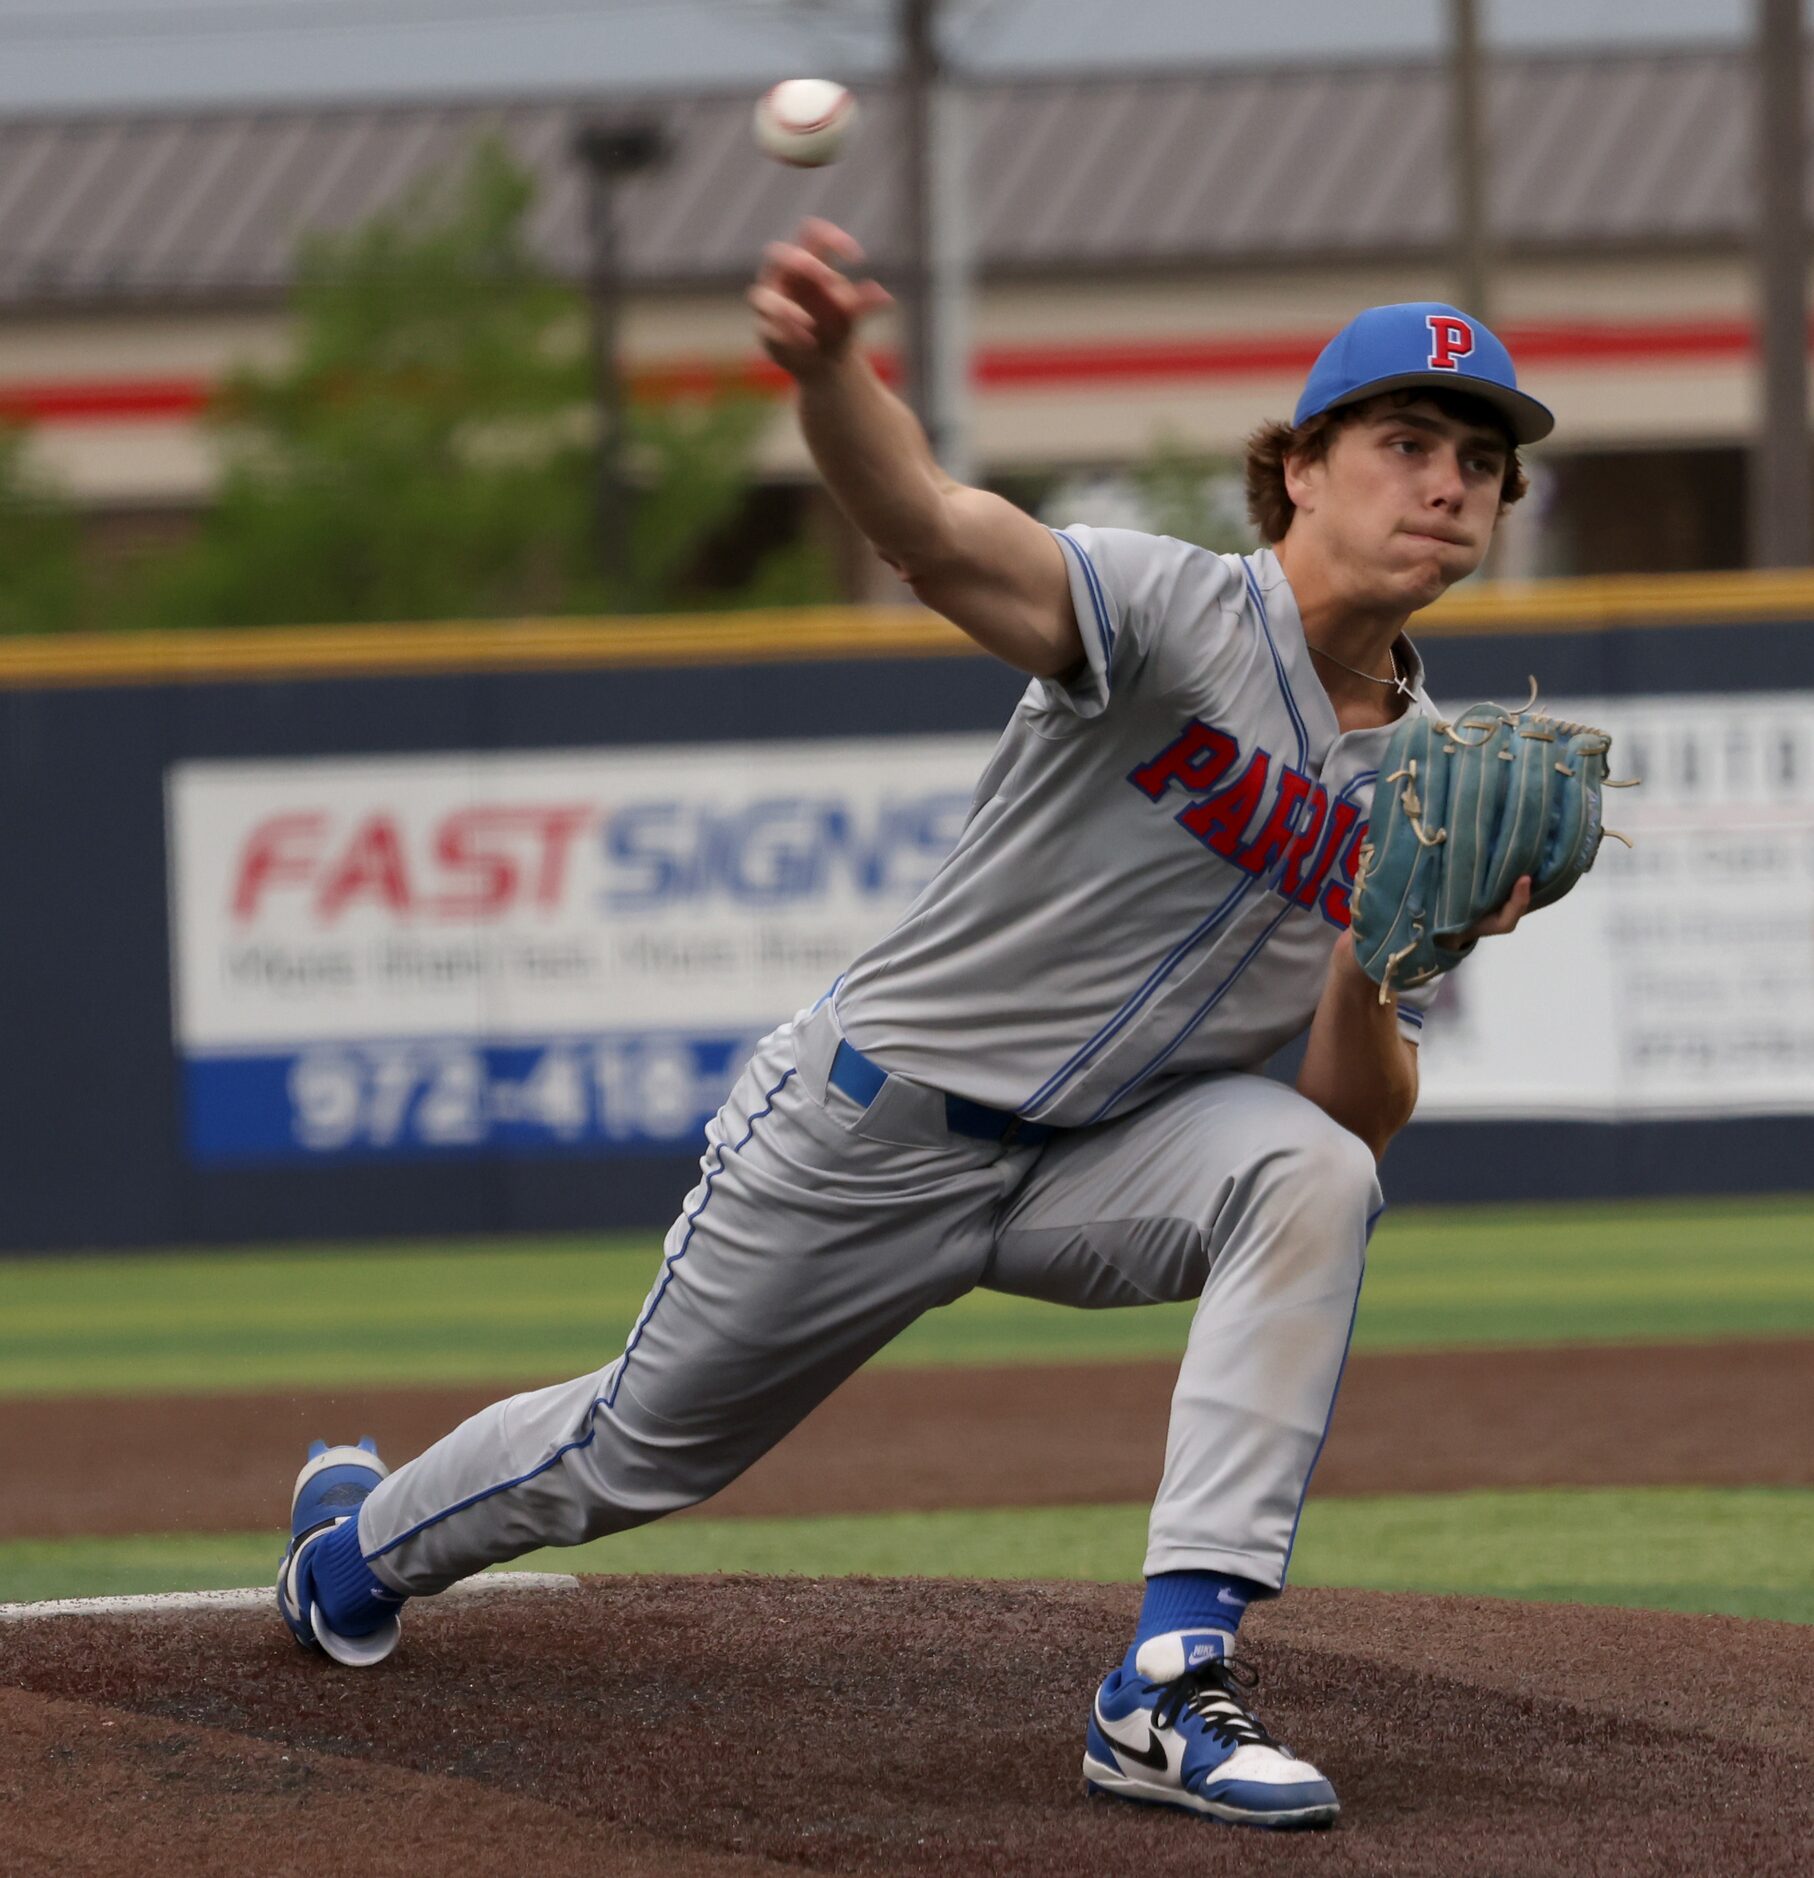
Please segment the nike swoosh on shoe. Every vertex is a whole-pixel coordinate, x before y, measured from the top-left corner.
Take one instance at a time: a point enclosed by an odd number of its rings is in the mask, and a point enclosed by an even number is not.
[[[1096,1709],[1097,1724],[1107,1742],[1118,1758],[1157,1771],[1166,1771],[1170,1763],[1163,1745],[1149,1723],[1147,1727],[1148,1745],[1142,1748],[1128,1744],[1114,1734],[1103,1716],[1098,1702]]]

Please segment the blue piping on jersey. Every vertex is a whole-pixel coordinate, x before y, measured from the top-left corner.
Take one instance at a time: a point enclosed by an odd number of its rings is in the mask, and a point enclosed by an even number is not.
[[[1114,635],[1101,583],[1088,552],[1077,541],[1062,530],[1053,530],[1054,535],[1060,543],[1069,546],[1077,556],[1090,592],[1104,663],[1104,687],[1110,686],[1109,668],[1113,653]]]
[[[1026,1115],[1057,1095],[1139,1012],[1177,965],[1235,909],[1257,883],[1251,876],[1236,886],[1221,904],[1195,929],[1173,948],[1121,1008],[1026,1100],[1017,1105],[1017,1111]],[[1247,588],[1257,610],[1283,697],[1297,739],[1299,772],[1306,770],[1308,743],[1306,730],[1271,630],[1265,604],[1249,565],[1242,559]],[[1078,553],[1095,593],[1095,572],[1084,550],[1061,531],[1052,531]]]
[[[596,1425],[589,1425],[586,1434],[564,1444],[544,1461],[520,1476],[481,1490],[454,1504],[429,1516],[377,1549],[364,1555],[367,1564],[386,1555],[427,1529],[471,1507],[524,1484],[555,1466],[569,1453],[588,1447],[596,1437]]]
[[[1425,1020],[1422,1012],[1402,1004],[1397,1005],[1397,1015],[1404,1021],[1416,1028],[1422,1029]]]
[[[1364,1229],[1362,1261],[1341,1362],[1321,1435],[1305,1478],[1280,1571],[1280,1590],[1284,1587],[1311,1481],[1327,1440],[1347,1361],[1351,1352],[1353,1334],[1365,1275],[1366,1249],[1377,1221],[1385,1209],[1384,1202],[1369,1216]]]
[[[1251,565],[1244,556],[1242,563],[1247,587],[1258,614],[1288,711],[1298,739],[1298,756],[1297,767],[1301,772],[1307,768],[1308,739],[1303,719],[1295,700],[1283,662],[1272,634],[1267,609]]]
[[[1130,1022],[1179,962],[1230,915],[1258,883],[1257,877],[1247,877],[1240,881],[1217,907],[1163,959],[1123,1007],[1018,1109],[1025,1114],[1059,1089]]]
[[[1288,899],[1279,913],[1265,928],[1222,982],[1161,1051],[1102,1103],[1088,1119],[1092,1123],[1099,1120],[1125,1096],[1165,1063],[1220,1002],[1297,903]],[[1378,770],[1369,770],[1352,777],[1335,799],[1335,805],[1349,800],[1358,789],[1377,778]],[[1269,884],[1283,873],[1289,854],[1289,846],[1267,879]]]
[[[712,1184],[723,1170],[726,1150],[720,1142],[717,1166],[706,1175],[699,1204],[686,1220],[686,1231],[676,1252],[665,1261],[662,1276],[646,1305],[626,1344],[624,1352],[616,1367],[609,1389],[600,1399],[603,1407],[614,1408],[622,1378],[632,1355],[668,1288],[676,1266],[686,1255],[696,1226],[711,1198]],[[737,1153],[752,1139],[756,1122],[772,1112],[774,1099],[797,1072],[797,1066],[789,1068],[766,1095],[763,1107],[751,1115],[745,1135],[728,1152]]]
[[[1086,1125],[1099,1121],[1119,1101],[1160,1067],[1187,1039],[1220,1002],[1294,907],[1288,902],[1257,937],[1244,955],[1202,1006],[1192,1016],[1164,1049],[1104,1100],[1088,1118]]]
[[[483,1489],[450,1506],[429,1515],[381,1547],[364,1555],[368,1563],[389,1553],[436,1524],[500,1494],[515,1489],[553,1468],[567,1455],[590,1446],[598,1434],[595,1419],[598,1407],[612,1407],[631,1355],[667,1289],[675,1266],[685,1256],[696,1224],[708,1204],[714,1179],[723,1171],[725,1151],[720,1142],[717,1165],[707,1174],[700,1202],[688,1219],[681,1246],[665,1263],[662,1276],[639,1319],[614,1370],[608,1392],[594,1402],[586,1433],[563,1444],[549,1457],[521,1475]],[[739,1152],[752,1138],[756,1122],[771,1113],[775,1097],[798,1070],[791,1066],[765,1097],[764,1106],[751,1116],[745,1135],[729,1152]]]

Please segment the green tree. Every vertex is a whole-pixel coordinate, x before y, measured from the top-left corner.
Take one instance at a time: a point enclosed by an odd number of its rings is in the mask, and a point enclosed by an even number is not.
[[[1244,552],[1254,547],[1255,533],[1246,519],[1239,465],[1227,458],[1205,455],[1169,431],[1156,436],[1145,457],[1128,471],[1149,529],[1220,552]]]
[[[637,482],[628,565],[606,580],[597,567],[595,462],[585,300],[538,265],[526,241],[533,182],[496,144],[481,145],[461,171],[424,183],[398,208],[343,234],[310,238],[299,259],[293,353],[274,369],[241,369],[228,379],[211,416],[226,465],[217,501],[193,543],[142,571],[137,616],[158,624],[239,625],[663,609],[701,602],[687,582],[702,545],[735,515],[750,484],[750,454],[763,414],[753,401],[729,398],[632,409],[627,444]],[[813,567],[798,567],[791,598],[823,598],[826,583]]]
[[[71,507],[28,462],[26,435],[16,427],[0,426],[0,634],[65,630],[82,623],[89,595],[83,572],[79,523]]]

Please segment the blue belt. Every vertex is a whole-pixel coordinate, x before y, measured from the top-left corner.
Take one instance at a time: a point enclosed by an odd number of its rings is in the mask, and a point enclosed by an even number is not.
[[[943,1097],[948,1128],[952,1133],[1014,1146],[1038,1145],[1058,1131],[1051,1125],[1026,1120],[1010,1112],[997,1110],[949,1093]],[[887,1080],[887,1072],[846,1041],[840,1039],[828,1082],[865,1108],[873,1102]]]

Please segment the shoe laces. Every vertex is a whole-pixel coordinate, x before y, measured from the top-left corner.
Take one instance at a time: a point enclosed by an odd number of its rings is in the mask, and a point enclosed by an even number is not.
[[[1279,1746],[1244,1700],[1244,1692],[1258,1687],[1259,1669],[1239,1658],[1210,1661],[1163,1686],[1152,1714],[1154,1727],[1175,1727],[1186,1718],[1197,1721],[1212,1739],[1231,1750],[1245,1744],[1273,1747]]]

